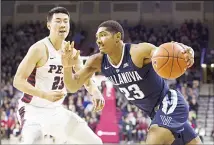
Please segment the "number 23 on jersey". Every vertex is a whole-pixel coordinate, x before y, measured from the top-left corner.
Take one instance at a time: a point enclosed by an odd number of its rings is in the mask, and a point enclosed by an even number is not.
[[[54,80],[52,87],[52,90],[55,90],[59,89],[60,90],[64,88],[64,86],[63,77],[56,76],[55,75]]]
[[[133,100],[143,99],[145,95],[144,94],[140,89],[138,85],[137,84],[133,84],[131,85],[126,88],[125,87],[123,88],[119,88],[120,91],[124,94],[128,101],[129,99],[130,101]],[[130,95],[133,94],[132,96]]]

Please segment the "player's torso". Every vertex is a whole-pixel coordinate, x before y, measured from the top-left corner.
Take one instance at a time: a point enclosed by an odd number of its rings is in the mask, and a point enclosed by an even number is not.
[[[157,75],[153,68],[151,63],[148,64],[141,68],[136,67],[132,60],[130,53],[130,50],[131,44],[125,44],[123,51],[122,57],[120,63],[116,66],[110,63],[110,62],[107,55],[104,55],[101,67],[102,73],[113,83],[114,83],[130,102],[136,105],[150,115],[154,108],[160,100],[162,100],[164,96],[168,90],[168,88],[165,82],[162,78]]]
[[[63,67],[61,61],[61,50],[57,51],[53,46],[50,41],[48,37],[47,37],[43,39],[42,38],[42,43],[44,43],[48,51],[47,54],[46,62],[41,66],[34,69],[32,73],[27,80],[28,82],[36,88],[42,90],[46,92],[53,90],[62,90],[66,91],[65,88],[63,81]],[[36,96],[31,96],[27,94],[24,94],[23,98],[22,96],[22,101],[26,103],[29,103],[36,106],[47,107],[54,104],[61,104],[64,99],[64,98],[54,103]],[[45,54],[45,49],[44,52]]]

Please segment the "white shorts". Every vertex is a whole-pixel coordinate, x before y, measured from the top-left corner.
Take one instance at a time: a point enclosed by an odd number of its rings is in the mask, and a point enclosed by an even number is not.
[[[61,143],[68,142],[66,143],[85,144],[89,143],[94,144],[102,144],[102,142],[100,138],[88,127],[86,122],[76,114],[71,111],[68,110],[62,106],[57,107],[53,108],[42,108],[33,106],[29,104],[24,103],[20,101],[17,114],[19,122],[23,125],[22,131],[23,143],[30,144],[32,144],[39,140],[39,142],[43,143],[43,139],[44,135],[52,135],[55,139],[57,142],[55,143]]]

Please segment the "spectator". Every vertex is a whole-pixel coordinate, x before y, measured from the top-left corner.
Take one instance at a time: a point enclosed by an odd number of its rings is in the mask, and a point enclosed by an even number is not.
[[[213,139],[214,142],[214,127],[213,125],[213,129],[211,133],[211,136]]]
[[[198,104],[196,98],[192,98],[190,102],[189,101],[190,110],[192,110],[196,112],[196,116],[198,113],[198,109],[199,105]]]
[[[196,113],[194,111],[190,111],[189,114],[189,122],[194,129],[198,128],[197,127],[196,120]]]
[[[73,40],[75,43],[75,47],[76,49],[80,49],[82,41],[83,42],[85,38],[84,34],[86,33],[83,31],[82,31],[80,32],[75,33],[74,37],[73,35]]]
[[[6,134],[8,139],[10,139],[10,136],[15,128],[15,121],[13,117],[11,116],[9,116],[7,121],[6,122]]]
[[[6,137],[6,128],[7,120],[6,122],[7,119],[6,114],[7,113],[3,112],[1,114],[1,134],[2,138]]]
[[[127,118],[126,116],[124,121],[122,131],[123,129],[123,134],[125,138],[124,139],[129,142],[131,142],[133,138],[132,139],[133,136],[132,135],[134,131],[134,127],[130,120],[129,121],[128,116]]]
[[[146,118],[144,118],[141,112],[138,112],[137,117],[137,123],[136,127],[137,133],[137,138],[138,142],[144,141],[146,139],[146,135],[148,127],[148,125],[146,121]]]
[[[203,125],[200,125],[203,123],[199,123],[198,127],[195,129],[196,133],[198,133],[199,136],[203,144],[204,140],[205,132],[205,128],[201,126]]]

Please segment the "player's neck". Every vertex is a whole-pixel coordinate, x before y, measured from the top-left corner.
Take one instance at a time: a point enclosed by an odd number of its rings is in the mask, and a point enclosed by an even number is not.
[[[123,46],[123,42],[120,42],[117,47],[115,47],[114,51],[113,51],[110,53],[108,55],[112,64],[116,65],[119,64],[119,63],[122,58],[123,48],[124,50]]]
[[[49,34],[49,38],[53,46],[56,50],[60,50],[62,48],[64,39],[59,39],[61,38],[54,37],[50,35]]]

